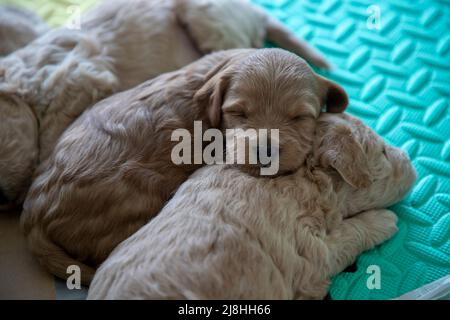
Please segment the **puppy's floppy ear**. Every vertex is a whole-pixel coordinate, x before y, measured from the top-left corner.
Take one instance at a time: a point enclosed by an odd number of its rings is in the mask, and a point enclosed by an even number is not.
[[[316,159],[323,168],[331,167],[335,169],[346,182],[355,188],[365,188],[370,186],[372,182],[368,166],[368,160],[362,146],[357,140],[354,135],[351,128],[342,123],[334,124],[319,125],[317,137],[320,137],[318,143],[318,148],[316,148]]]
[[[337,113],[342,112],[345,110],[349,102],[349,99],[347,94],[343,88],[340,85],[321,76],[318,76],[318,83],[320,88],[322,100],[322,105],[326,105],[327,112]]]
[[[217,128],[220,127],[222,110],[223,99],[227,89],[232,73],[231,68],[229,65],[229,60],[224,60],[214,67],[206,74],[204,82],[201,88],[194,94],[194,103],[198,105],[201,110],[204,110],[210,123],[211,127]]]

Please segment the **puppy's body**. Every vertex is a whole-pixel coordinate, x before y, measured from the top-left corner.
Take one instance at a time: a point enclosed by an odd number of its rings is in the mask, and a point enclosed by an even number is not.
[[[317,165],[302,168],[292,175],[282,176],[272,179],[251,177],[234,168],[223,166],[210,166],[199,169],[182,185],[158,216],[118,246],[98,270],[91,285],[88,298],[94,299],[320,299],[326,295],[331,277],[353,262],[362,251],[367,250],[391,237],[396,232],[396,217],[391,211],[380,209],[402,198],[416,178],[407,155],[397,149],[388,147],[385,160],[382,149],[384,145],[367,127],[353,128],[353,144],[363,148],[353,150],[357,156],[366,157],[367,163],[354,162],[353,166],[357,172],[367,171],[374,180],[365,187],[355,187],[346,182],[362,185],[361,177],[350,180],[342,164],[334,160],[337,145],[349,142],[345,136],[336,132],[354,126],[361,126],[360,122],[347,116],[329,115],[319,125],[319,136],[314,154],[309,160]],[[336,165],[334,169],[328,166],[327,161]],[[378,172],[381,162],[385,172]],[[334,117],[342,124],[335,124]],[[347,153],[346,161],[352,161]]]
[[[282,133],[280,139],[285,149],[280,155],[281,170],[293,170],[302,164],[305,155],[311,148],[315,120],[324,104],[331,110],[340,110],[347,102],[345,93],[339,86],[315,75],[302,59],[286,51],[278,49],[237,49],[211,54],[178,71],[160,76],[128,91],[117,94],[100,102],[81,116],[62,136],[48,160],[40,168],[25,201],[22,222],[31,249],[51,272],[60,277],[66,277],[66,267],[79,261],[95,267],[105,259],[115,246],[143,225],[159,211],[172,193],[195,168],[191,165],[175,165],[171,159],[172,146],[171,135],[174,129],[193,130],[194,120],[202,120],[205,128],[238,128],[276,125]],[[244,99],[248,110],[254,110],[254,115],[249,114],[245,121],[229,111],[238,98]],[[92,275],[92,269],[85,267],[83,282],[87,283]],[[269,89],[259,93],[261,87]],[[302,100],[306,91],[309,97]]]
[[[242,0],[171,0],[167,1],[151,0],[115,0],[104,2],[83,17],[80,30],[58,29],[50,31],[20,50],[0,61],[0,122],[6,123],[0,127],[0,146],[2,153],[0,164],[0,194],[6,199],[20,204],[31,181],[31,175],[37,163],[44,161],[49,155],[60,135],[84,110],[113,93],[128,89],[162,73],[178,69],[212,51],[226,49],[262,46],[265,38],[271,39],[276,43],[302,55],[310,61],[326,68],[326,60],[261,10]],[[29,108],[36,118],[29,118],[26,111],[20,122],[31,133],[38,123],[38,137],[26,135],[15,135],[14,113],[18,103],[13,99],[20,99],[20,104]],[[230,10],[236,10],[239,14],[229,15]]]

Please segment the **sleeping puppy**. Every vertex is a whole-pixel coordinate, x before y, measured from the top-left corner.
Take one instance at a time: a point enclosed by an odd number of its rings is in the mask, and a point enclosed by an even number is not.
[[[0,5],[0,57],[5,56],[29,43],[36,38],[46,32],[48,28],[44,22],[37,16],[33,13],[23,8],[11,6]]]
[[[296,173],[271,179],[243,174],[238,168],[221,165],[206,166],[195,172],[180,188],[157,216],[116,248],[98,270],[89,289],[88,299],[321,299],[326,296],[331,277],[351,264],[359,254],[390,238],[396,231],[396,217],[393,212],[383,209],[401,199],[415,181],[415,172],[406,154],[398,149],[385,145],[382,139],[358,120],[346,115],[323,114],[319,119],[314,151],[308,157],[307,165],[301,167]]]
[[[50,31],[20,50],[0,61],[0,149],[2,153],[0,161],[0,193],[2,202],[12,202],[20,205],[31,181],[32,174],[37,164],[46,159],[64,130],[87,108],[115,92],[126,90],[160,74],[181,68],[209,52],[223,49],[261,47],[266,39],[288,49],[321,67],[328,67],[324,58],[260,9],[242,0],[171,0],[167,1],[153,0],[116,0],[104,2],[82,17],[80,31],[61,28]]]
[[[195,120],[202,121],[204,128],[238,128],[246,126],[266,126],[280,128],[280,140],[287,139],[288,143],[280,154],[280,174],[301,167],[307,153],[311,150],[316,120],[323,106],[333,113],[345,109],[348,100],[344,90],[336,84],[315,74],[301,57],[280,49],[236,49],[211,54],[178,71],[162,75],[137,87],[103,100],[87,111],[62,135],[50,157],[38,170],[38,174],[30,189],[25,202],[21,222],[31,250],[54,275],[65,278],[67,266],[74,264],[81,265],[83,283],[89,283],[95,268],[106,258],[116,245],[128,237],[158,213],[174,191],[200,165],[176,164],[172,161],[171,154],[176,142],[170,139],[175,129],[187,129],[192,134]],[[241,105],[245,104],[248,112],[246,118],[235,114],[238,100]]]

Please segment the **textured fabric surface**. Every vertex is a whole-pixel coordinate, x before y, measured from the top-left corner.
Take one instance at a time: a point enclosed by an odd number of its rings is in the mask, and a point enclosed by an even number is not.
[[[344,272],[334,278],[331,293],[332,299],[386,299],[396,297],[450,273],[450,119],[449,108],[450,86],[450,0],[396,0],[384,1],[346,0],[252,0],[268,10],[299,35],[323,51],[335,67],[333,71],[323,74],[344,86],[349,94],[351,101],[348,112],[361,118],[392,144],[403,148],[409,153],[418,172],[418,180],[410,195],[402,202],[392,208],[399,216],[399,232],[395,237],[377,248],[361,255],[357,262],[357,272]],[[60,25],[71,19],[78,9],[82,11],[94,4],[96,0],[79,1],[75,0],[18,0],[10,1],[0,0],[3,4],[7,2],[24,5],[36,11],[52,25]],[[366,269],[372,265],[379,266],[381,274],[380,289],[370,289],[366,286],[370,276]]]

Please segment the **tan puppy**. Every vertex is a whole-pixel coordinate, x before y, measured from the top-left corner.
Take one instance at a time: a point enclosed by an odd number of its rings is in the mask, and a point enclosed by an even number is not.
[[[395,214],[383,208],[401,199],[415,181],[415,172],[407,156],[401,150],[385,145],[380,137],[359,121],[346,115],[323,115],[319,120],[315,151],[308,161],[311,165],[303,167],[294,174],[270,179],[245,175],[237,169],[218,165],[204,167],[195,172],[178,190],[159,215],[118,246],[97,271],[89,291],[88,299],[323,299],[327,293],[331,277],[352,263],[359,254],[390,238],[397,231]],[[367,187],[353,187],[363,184]]]
[[[0,56],[5,56],[29,43],[48,30],[48,28],[44,22],[37,16],[33,13],[23,8],[11,6],[0,5]]]
[[[0,200],[20,204],[31,181],[31,174],[37,164],[47,158],[61,134],[86,108],[115,92],[125,90],[165,72],[176,70],[212,51],[223,49],[261,47],[266,38],[322,67],[328,66],[320,54],[298,39],[290,32],[260,9],[242,0],[115,0],[104,2],[83,17],[79,30],[63,28],[50,31],[24,48],[0,61],[0,149],[2,153],[0,161]],[[17,134],[18,129],[27,133]]]
[[[78,264],[82,266],[84,283],[88,283],[94,271],[88,265],[95,267],[105,259],[116,245],[136,231],[158,212],[176,189],[198,165],[174,165],[170,155],[175,143],[170,140],[173,129],[186,128],[192,133],[195,119],[203,121],[204,128],[221,127],[259,126],[280,129],[280,142],[289,141],[280,154],[280,174],[298,168],[311,148],[316,119],[325,104],[330,111],[342,111],[347,103],[347,96],[340,86],[316,75],[301,58],[281,49],[238,49],[211,54],[178,71],[162,75],[135,88],[105,99],[86,112],[63,134],[50,157],[40,168],[25,201],[22,222],[31,249],[50,271],[60,277],[66,277],[67,265]],[[239,97],[244,100],[249,112],[245,119],[229,110]]]

